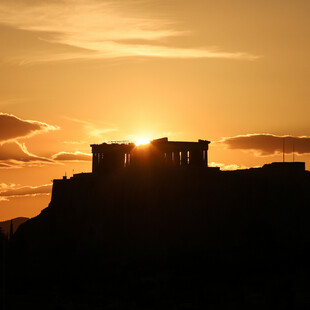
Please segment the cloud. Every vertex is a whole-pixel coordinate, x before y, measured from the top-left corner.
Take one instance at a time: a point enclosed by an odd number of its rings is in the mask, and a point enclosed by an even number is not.
[[[83,153],[78,151],[74,152],[60,152],[52,156],[52,159],[56,161],[91,161],[92,159],[92,155],[87,153]]]
[[[9,185],[6,186],[10,189],[3,188],[5,189],[4,191],[2,187],[1,189],[0,187],[0,201],[6,201],[10,199],[10,198],[21,197],[30,196],[47,195],[51,194],[52,188],[52,184],[43,184],[45,185],[35,186],[25,186],[21,187]]]
[[[207,165],[210,167],[218,167],[222,170],[236,170],[243,169],[247,169],[250,168],[243,165],[231,164],[218,163],[212,162]]]
[[[54,163],[53,159],[49,159],[44,157],[37,156],[29,152],[25,144],[17,142],[8,142],[0,145],[0,168],[19,168],[25,166],[35,166],[50,163]]]
[[[177,23],[169,20],[148,18],[129,7],[130,3],[117,1],[74,0],[33,2],[4,0],[0,4],[0,22],[4,25],[27,31],[37,32],[41,40],[76,48],[76,51],[65,51],[24,56],[23,63],[81,59],[97,59],[139,56],[150,57],[181,58],[217,58],[255,60],[258,56],[243,52],[229,52],[218,49],[201,47],[184,48],[180,47],[168,46],[167,39],[179,36],[189,35],[189,31],[180,30]],[[136,8],[140,2],[134,2]]]
[[[65,141],[62,143],[76,145],[86,144],[88,142],[84,141],[80,140],[82,141]]]
[[[310,153],[310,137],[306,136],[279,136],[270,134],[266,134],[257,134],[239,135],[239,136],[223,138],[219,143],[223,143],[230,149],[242,150],[246,151],[250,151],[254,152],[258,156],[262,156],[275,155],[283,152],[283,141],[284,143],[285,153],[290,153],[294,152],[301,155]]]
[[[0,168],[11,168],[14,166],[8,163],[2,163],[4,162],[0,163]]]
[[[49,131],[58,129],[58,127],[52,126],[45,123],[31,120],[23,120],[11,114],[0,113],[0,144],[9,141],[11,141],[22,138],[27,138],[36,134]]]
[[[13,115],[1,113],[0,116],[0,129],[2,129],[0,136],[0,169],[11,168],[19,168],[27,166],[38,166],[55,163],[63,161],[91,161],[91,154],[79,152],[80,151],[72,152],[59,152],[50,158],[42,157],[36,155],[29,152],[25,144],[17,141],[19,139],[29,137],[42,132],[58,129],[58,127],[52,126],[45,123],[35,121],[23,120]],[[100,137],[105,133],[115,130],[113,129],[103,129],[97,128],[92,124],[90,122],[78,120],[73,120],[83,125],[84,129],[87,130],[88,134],[93,136]]]
[[[13,183],[9,184],[4,183],[0,183],[0,192],[4,190],[8,190],[16,187],[16,184]]]
[[[38,161],[51,162],[51,160],[46,158],[37,156],[29,152],[24,144],[17,142],[9,142],[4,144],[0,145],[0,159],[1,161],[6,160],[13,160],[23,162]]]
[[[108,133],[112,132],[117,131],[117,129],[109,128],[103,128],[105,129],[100,128],[88,127],[89,135],[96,138],[103,139],[103,136]]]
[[[19,168],[25,166],[41,165],[44,163],[53,163],[53,160],[35,155],[29,152],[25,144],[18,141],[20,139],[30,137],[37,134],[59,129],[59,127],[53,126],[42,122],[31,120],[24,120],[12,114],[0,113],[0,168]]]
[[[82,125],[84,130],[89,138],[90,137],[96,138],[99,140],[104,140],[104,136],[108,133],[118,131],[118,129],[114,126],[111,124],[104,124],[107,126],[103,127],[102,128],[102,124],[95,124],[92,122],[64,116],[65,119],[69,120]]]

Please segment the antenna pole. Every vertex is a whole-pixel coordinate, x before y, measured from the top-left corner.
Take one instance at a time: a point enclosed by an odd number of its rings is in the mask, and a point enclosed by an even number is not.
[[[295,160],[294,147],[294,142],[293,145],[293,163]]]

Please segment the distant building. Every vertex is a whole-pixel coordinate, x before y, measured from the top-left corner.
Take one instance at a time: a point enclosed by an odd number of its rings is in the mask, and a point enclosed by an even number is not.
[[[305,169],[305,162],[274,162],[269,164],[265,164],[262,168],[262,170],[266,173],[270,175],[297,175],[304,174],[306,170]]]
[[[91,145],[93,155],[92,170],[94,174],[99,174],[107,171],[121,168],[142,166],[155,167],[180,166],[185,166],[208,167],[208,146],[211,141],[203,140],[199,140],[196,142],[168,141],[168,138],[162,138],[160,139],[152,140],[149,144],[145,145],[137,146],[133,143],[116,143],[118,142],[109,143],[95,144]]]
[[[223,171],[223,173],[228,174],[251,175],[267,177],[281,177],[285,178],[290,177],[297,177],[297,178],[302,176],[309,175],[309,172],[305,168],[305,162],[273,162],[263,165],[262,167],[258,167],[245,169],[241,169],[229,171]]]

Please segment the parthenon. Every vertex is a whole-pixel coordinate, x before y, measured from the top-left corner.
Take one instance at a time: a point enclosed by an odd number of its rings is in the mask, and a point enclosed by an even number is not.
[[[203,140],[198,140],[198,142],[168,141],[167,137],[159,139],[153,140],[148,144],[137,146],[133,143],[115,142],[110,143],[94,144],[91,145],[93,155],[92,168],[93,173],[98,174],[113,170],[122,168],[143,166],[148,167],[189,166],[204,167],[208,167],[208,146],[211,141]]]

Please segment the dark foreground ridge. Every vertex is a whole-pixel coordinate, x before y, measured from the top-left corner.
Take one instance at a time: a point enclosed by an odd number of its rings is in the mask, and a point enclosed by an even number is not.
[[[262,168],[231,172],[225,172],[198,165],[167,165],[163,170],[157,165],[138,165],[101,173],[80,174],[70,179],[55,180],[50,204],[40,215],[21,225],[11,243],[6,301],[9,309],[188,309],[307,309],[310,305],[309,263],[310,255],[309,197],[310,177],[303,163],[270,164]]]
[[[26,221],[30,219],[29,218],[23,217],[19,217],[17,218],[13,218],[15,219],[0,222],[0,228],[3,233],[7,236],[9,236],[12,229],[12,233],[16,233],[15,232],[20,225]]]

